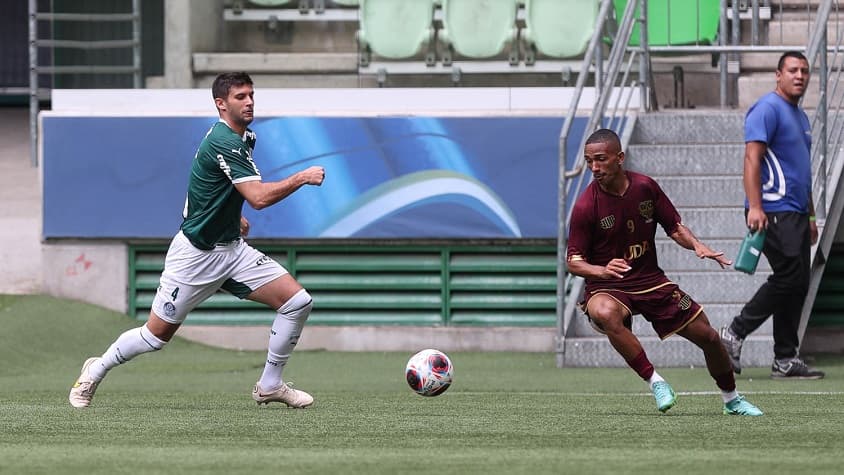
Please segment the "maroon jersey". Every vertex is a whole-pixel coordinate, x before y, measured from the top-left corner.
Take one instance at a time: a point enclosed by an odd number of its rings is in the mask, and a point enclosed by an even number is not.
[[[656,182],[648,176],[634,172],[625,171],[630,183],[623,197],[604,192],[594,180],[577,200],[571,217],[567,253],[567,260],[583,259],[590,264],[604,266],[613,258],[624,258],[632,268],[622,278],[596,281],[587,280],[587,291],[599,287],[633,291],[649,289],[668,280],[659,266],[655,248],[656,225],[660,224],[668,236],[676,231],[681,219],[675,207]]]

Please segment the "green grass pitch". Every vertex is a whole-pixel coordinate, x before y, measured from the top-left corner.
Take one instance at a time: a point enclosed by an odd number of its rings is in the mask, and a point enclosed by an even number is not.
[[[704,368],[660,368],[678,392],[678,405],[664,415],[658,413],[644,383],[629,369],[556,369],[553,354],[487,353],[452,353],[456,382],[443,396],[425,399],[411,392],[404,381],[403,368],[410,353],[346,353],[302,351],[295,353],[284,376],[315,396],[315,406],[305,410],[256,406],[249,393],[262,368],[263,352],[237,352],[206,347],[177,338],[161,352],[149,354],[113,371],[101,386],[91,408],[76,410],[67,403],[67,393],[85,357],[101,353],[120,331],[138,325],[124,316],[92,306],[45,297],[0,296],[0,474],[106,474],[129,473],[230,474],[424,474],[578,474],[582,473],[717,474],[843,473],[844,465],[844,357],[821,357],[816,363],[828,372],[826,380],[801,382],[771,381],[765,368],[749,369],[738,378],[739,390],[767,413],[761,418],[722,416],[720,398]]]

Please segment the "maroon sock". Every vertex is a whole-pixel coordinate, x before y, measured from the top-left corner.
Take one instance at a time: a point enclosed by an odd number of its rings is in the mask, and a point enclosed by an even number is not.
[[[719,375],[713,375],[713,379],[715,380],[717,386],[723,391],[727,392],[732,391],[736,389],[735,377],[732,370],[726,372]]]
[[[631,360],[627,361],[628,364],[643,380],[648,381],[655,371],[653,366],[647,357],[644,351],[643,351]]]

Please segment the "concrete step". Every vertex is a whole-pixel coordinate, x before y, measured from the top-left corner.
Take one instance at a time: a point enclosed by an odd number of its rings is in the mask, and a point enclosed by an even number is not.
[[[653,113],[639,116],[630,143],[639,145],[648,144],[710,144],[743,143],[743,128],[744,114],[740,112],[688,111]]]
[[[765,282],[769,274],[765,272],[758,272],[752,276],[733,270],[729,271],[694,271],[666,272],[669,278],[700,303],[721,303],[726,304],[743,303],[749,300],[760,286]]]
[[[316,73],[308,74],[292,73],[288,74],[258,73],[254,74],[250,73],[251,78],[264,89],[273,88],[287,89],[292,88],[373,88],[378,86],[375,77],[367,77],[361,76],[356,73],[344,74],[338,74]],[[218,73],[207,72],[209,73],[194,73],[194,88],[209,89]],[[155,87],[148,82],[148,88]]]
[[[756,73],[741,75],[738,80],[739,102],[739,108],[745,110],[763,95],[774,90],[775,84],[775,74],[773,70],[769,73]],[[830,77],[827,89],[829,96],[828,103],[831,107],[844,103],[844,78],[838,77],[837,82]],[[802,105],[806,109],[817,109],[819,96],[819,82],[816,75],[810,81]]]
[[[651,362],[658,368],[671,367],[701,367],[706,365],[702,351],[693,344],[680,337],[674,336],[662,341],[655,337],[641,338],[642,344]],[[574,367],[628,367],[623,359],[612,347],[605,336],[567,339],[564,358],[565,366]],[[750,336],[745,342],[742,351],[742,367],[763,367],[770,366],[773,359],[773,345],[771,336]]]
[[[658,238],[656,242],[657,254],[659,258],[660,267],[668,273],[684,271],[707,271],[720,272],[720,267],[712,260],[702,260],[695,255],[695,253],[680,246],[669,238]],[[733,239],[722,239],[704,240],[704,243],[714,250],[723,252],[725,256],[734,261],[741,243],[741,237]],[[767,259],[762,255],[757,268],[757,272],[770,272],[770,266]]]
[[[744,212],[743,203],[737,206],[717,208],[717,207],[677,207],[683,221],[694,233],[697,237],[708,242],[714,239],[734,239],[743,237],[746,232],[746,224],[743,218]]]
[[[712,206],[717,207],[730,207],[743,206],[745,197],[741,175],[731,176],[685,176],[681,177],[665,176],[658,174],[649,174],[654,178],[676,207]]]
[[[768,22],[767,29],[767,45],[774,46],[801,46],[805,47],[808,43],[812,32],[812,27],[816,17],[816,10],[807,15],[805,11],[803,12],[794,12],[781,16],[776,16]],[[836,29],[835,11],[833,10],[827,26],[827,41],[829,45],[836,45],[838,27]]]
[[[823,0],[776,0],[768,3],[773,3],[772,8],[778,11],[780,4],[785,11],[793,10],[798,10],[805,11],[808,6],[812,12],[816,11],[818,7]]]
[[[752,276],[736,271],[715,272],[697,271],[681,271],[679,272],[666,272],[669,278],[700,303],[713,304],[729,304],[744,303],[752,297],[758,287],[762,285],[770,274],[766,272],[758,272]]]
[[[196,53],[192,55],[194,73],[211,73],[218,74],[225,71],[238,70],[248,71],[252,74],[311,74],[334,73],[357,74],[358,58],[357,53],[228,53],[216,52],[214,53]]]
[[[648,145],[630,144],[626,152],[625,167],[630,170],[637,171],[654,176],[658,175],[664,176],[734,175],[741,176],[743,169],[744,143],[734,144],[676,144]]]

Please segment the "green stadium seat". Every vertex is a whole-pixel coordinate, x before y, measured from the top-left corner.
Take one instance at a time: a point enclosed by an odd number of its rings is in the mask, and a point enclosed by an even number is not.
[[[293,0],[249,0],[250,3],[261,6],[268,7],[274,7],[283,6],[289,3],[293,3]]]
[[[715,44],[717,38],[720,15],[720,0],[649,0],[648,5],[648,43],[652,46],[686,45],[695,44]],[[628,0],[613,0],[617,18],[621,18]],[[639,45],[639,27],[637,22],[634,28],[629,44],[635,46]]]
[[[439,37],[446,49],[443,55],[444,64],[450,64],[452,51],[469,58],[488,58],[496,56],[502,52],[507,43],[511,43],[510,60],[511,64],[518,63],[518,50],[516,42],[518,35],[516,20],[519,0],[442,0],[442,14],[443,28],[439,33]]]
[[[435,31],[433,25],[434,0],[360,0],[359,14],[360,22],[357,36],[361,54],[361,66],[368,65],[370,51],[381,57],[392,59],[407,59],[416,55],[424,43],[433,46]],[[426,58],[426,62],[434,62],[433,51]]]
[[[331,0],[332,2],[333,3],[339,5],[352,7],[353,6],[359,6],[360,2],[360,0]]]
[[[525,9],[525,28],[521,31],[527,47],[526,56],[526,64],[533,64],[537,52],[556,58],[568,58],[582,55],[586,49],[593,32],[600,6],[600,0],[526,0]]]
[[[285,7],[292,3],[296,3],[300,14],[306,14],[310,7],[309,0],[248,0],[254,6],[274,8]],[[239,6],[237,10],[243,10]],[[237,3],[242,3],[242,0],[241,0]]]

